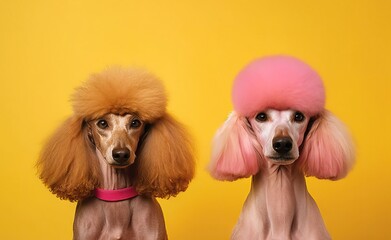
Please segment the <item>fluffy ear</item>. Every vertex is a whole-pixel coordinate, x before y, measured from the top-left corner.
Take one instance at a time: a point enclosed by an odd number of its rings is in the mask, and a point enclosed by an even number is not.
[[[61,199],[67,199],[71,201],[79,200],[91,195],[93,189],[98,186],[98,181],[100,176],[98,171],[97,164],[93,162],[94,153],[87,138],[87,134],[83,128],[83,120],[75,117],[70,117],[59,127],[44,146],[37,163],[39,177],[48,188]]]
[[[140,146],[137,152],[137,158],[131,173],[134,177],[133,184],[139,193],[162,198],[168,198],[176,195],[180,192],[185,191],[194,175],[195,165],[193,150],[189,135],[183,125],[181,124],[168,114],[165,115],[152,124],[149,128],[146,136]]]
[[[259,169],[261,148],[252,130],[250,125],[245,117],[239,117],[234,111],[228,119],[217,132],[213,141],[211,161],[209,167],[209,171],[214,178],[221,180],[227,180],[232,181],[241,178],[248,177],[257,173]]]
[[[314,176],[321,179],[327,179],[336,180],[345,177],[350,169],[352,168],[355,158],[355,152],[353,143],[349,133],[343,123],[329,111],[325,110],[313,123],[306,137],[303,148],[300,154],[300,161],[304,171],[307,176]]]

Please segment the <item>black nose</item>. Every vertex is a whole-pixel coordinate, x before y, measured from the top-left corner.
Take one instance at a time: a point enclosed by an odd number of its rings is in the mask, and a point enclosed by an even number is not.
[[[112,152],[112,156],[115,161],[119,163],[124,163],[128,161],[130,156],[130,152],[129,149],[125,148],[114,148]]]
[[[277,153],[284,154],[289,152],[292,148],[292,139],[289,137],[275,137],[272,142],[273,148]]]

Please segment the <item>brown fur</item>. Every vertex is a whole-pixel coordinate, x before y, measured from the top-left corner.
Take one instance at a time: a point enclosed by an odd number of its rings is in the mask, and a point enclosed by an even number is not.
[[[166,114],[155,122],[153,127],[149,130],[148,134],[140,147],[138,154],[138,160],[132,174],[135,176],[134,185],[139,192],[154,196],[163,198],[173,196],[182,191],[186,190],[190,179],[194,174],[192,154],[192,145],[187,137],[187,133],[183,126],[168,114]]]
[[[152,122],[164,115],[166,111],[167,99],[163,85],[157,78],[144,70],[134,69],[125,69],[118,67],[113,67],[101,73],[92,75],[89,80],[79,87],[71,98],[75,115],[80,116],[88,120],[95,119],[109,113],[115,113],[120,114],[129,113],[133,113],[137,115],[143,120],[148,122]]]
[[[52,192],[62,199],[73,201],[80,200],[92,195],[93,190],[100,184],[100,174],[93,146],[88,140],[85,122],[102,116],[108,113],[114,113],[118,114],[131,113],[135,114],[149,125],[149,129],[138,151],[136,161],[132,166],[132,182],[140,194],[165,198],[173,196],[186,189],[194,174],[194,166],[193,151],[188,134],[184,127],[166,112],[167,99],[162,83],[152,75],[143,70],[127,69],[116,67],[94,75],[76,91],[72,98],[74,115],[64,122],[49,139],[43,148],[37,164],[39,176]]]

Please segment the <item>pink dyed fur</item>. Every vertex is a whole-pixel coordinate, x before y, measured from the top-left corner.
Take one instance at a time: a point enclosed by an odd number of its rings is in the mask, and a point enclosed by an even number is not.
[[[235,111],[241,116],[251,117],[256,113],[270,108],[279,110],[290,109],[296,109],[312,116],[323,110],[325,101],[325,94],[323,84],[319,75],[310,66],[298,59],[288,56],[269,56],[254,61],[249,64],[239,73],[234,82],[232,95],[232,99]]]
[[[253,133],[250,129],[250,127],[245,117],[240,117],[234,112],[232,112],[228,119],[217,132],[213,141],[213,149],[211,161],[209,168],[211,174],[215,179],[232,181],[239,178],[248,177],[257,173],[259,168],[259,163],[261,148]]]
[[[307,136],[304,146],[300,154],[299,163],[307,176],[314,176],[321,179],[329,179],[336,180],[345,177],[350,169],[351,169],[355,158],[355,154],[351,137],[343,123],[330,112],[325,109],[321,115],[316,119],[312,126],[310,131]]]

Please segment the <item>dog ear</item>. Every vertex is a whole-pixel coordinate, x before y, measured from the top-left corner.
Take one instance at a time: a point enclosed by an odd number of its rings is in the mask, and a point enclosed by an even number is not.
[[[351,137],[343,123],[335,116],[330,112],[325,110],[314,121],[306,137],[300,156],[300,160],[299,160],[304,171],[307,176],[314,176],[321,179],[327,179],[336,180],[345,177],[353,165],[355,157],[355,152],[353,143]]]
[[[261,148],[246,118],[238,116],[234,111],[222,126],[217,132],[213,141],[211,162],[209,166],[209,171],[214,178],[221,180],[227,180],[232,181],[241,178],[248,177],[257,173],[259,169]]]
[[[190,181],[193,178],[195,169],[194,152],[189,136],[184,126],[174,119],[173,117],[166,113],[165,115],[149,126],[148,131],[137,151],[137,158],[131,173],[134,177],[133,184],[140,194],[163,198],[168,198],[176,195],[180,192],[186,190]]]
[[[38,173],[40,178],[49,189],[61,199],[67,199],[71,201],[76,201],[91,195],[93,189],[97,187],[100,177],[97,165],[93,160],[94,153],[89,140],[87,132],[84,128],[84,124],[82,119],[75,117],[70,117],[57,129],[44,146],[42,150],[37,163]]]

